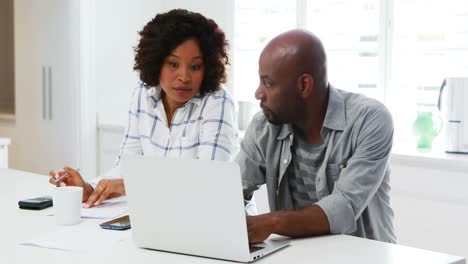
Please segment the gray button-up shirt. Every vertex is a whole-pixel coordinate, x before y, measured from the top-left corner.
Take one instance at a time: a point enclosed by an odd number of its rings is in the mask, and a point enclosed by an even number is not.
[[[332,234],[349,234],[386,242],[396,242],[393,225],[394,214],[390,206],[390,172],[389,165],[393,136],[393,123],[391,115],[384,105],[375,100],[362,95],[343,91],[329,85],[329,101],[323,126],[331,133],[326,148],[326,152],[321,166],[316,175],[315,183],[318,200],[316,204],[321,207],[327,216]],[[261,112],[256,114],[249,126],[242,141],[240,152],[236,159],[241,168],[244,196],[246,200],[250,200],[254,191],[265,183],[267,187],[270,211],[281,210],[278,206],[279,187],[291,161],[291,145],[293,141],[293,131],[290,124],[276,125],[270,124]]]

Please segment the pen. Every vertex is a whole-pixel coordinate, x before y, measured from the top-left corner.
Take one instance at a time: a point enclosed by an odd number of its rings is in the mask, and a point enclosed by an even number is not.
[[[56,179],[55,182],[58,183],[69,176],[71,175],[69,173],[65,173],[65,174]],[[79,168],[75,170],[77,171],[81,170],[79,169]]]

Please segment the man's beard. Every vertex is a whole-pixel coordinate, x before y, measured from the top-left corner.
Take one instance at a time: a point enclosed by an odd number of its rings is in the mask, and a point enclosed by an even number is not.
[[[281,125],[285,123],[285,122],[280,119],[277,114],[272,111],[269,109],[268,108],[267,113],[263,112],[269,123],[270,123],[274,125]]]
[[[299,99],[294,102],[294,103],[289,105],[285,104],[280,105],[276,105],[276,109],[282,109],[275,112],[269,108],[261,104],[262,109],[264,114],[268,121],[270,123],[274,125],[281,125],[291,123],[293,119],[290,117],[295,117],[294,113],[298,113],[298,109],[300,109],[299,113],[304,113],[302,101]]]

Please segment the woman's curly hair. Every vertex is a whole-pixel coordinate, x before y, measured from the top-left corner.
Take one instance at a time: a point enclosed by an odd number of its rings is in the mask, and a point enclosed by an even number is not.
[[[166,57],[179,45],[189,38],[195,38],[198,42],[203,55],[203,62],[205,66],[204,78],[200,88],[200,93],[202,96],[206,93],[219,90],[221,83],[226,83],[226,67],[229,63],[227,52],[227,42],[224,33],[212,19],[208,19],[199,13],[192,12],[182,9],[175,9],[165,13],[159,14],[144,26],[143,30],[138,33],[141,37],[138,45],[135,49],[135,62],[134,69],[138,72],[143,85],[147,88],[158,86],[160,82],[160,71]]]

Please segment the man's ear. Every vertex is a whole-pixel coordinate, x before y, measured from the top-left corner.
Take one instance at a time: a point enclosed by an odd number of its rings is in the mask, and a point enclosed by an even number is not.
[[[299,95],[303,98],[306,98],[310,96],[313,90],[314,86],[314,81],[313,77],[309,74],[308,73],[304,73],[297,78],[296,85],[297,86]]]

